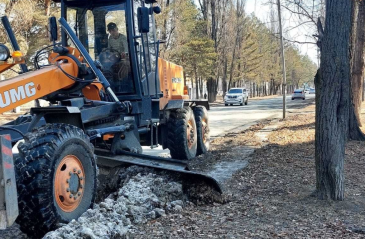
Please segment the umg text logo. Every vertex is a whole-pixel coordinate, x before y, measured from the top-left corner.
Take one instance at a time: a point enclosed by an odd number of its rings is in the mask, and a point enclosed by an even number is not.
[[[0,108],[4,108],[8,106],[12,103],[15,103],[26,98],[28,98],[35,95],[36,94],[36,90],[33,82],[30,82],[24,85],[18,87],[17,89],[11,89],[2,93],[0,93]]]

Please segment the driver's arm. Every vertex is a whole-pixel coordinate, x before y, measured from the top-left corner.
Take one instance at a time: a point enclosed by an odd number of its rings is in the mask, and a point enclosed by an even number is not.
[[[128,48],[127,37],[125,35],[121,34],[121,40],[124,50],[123,48],[124,52],[123,50],[124,53],[128,53]]]

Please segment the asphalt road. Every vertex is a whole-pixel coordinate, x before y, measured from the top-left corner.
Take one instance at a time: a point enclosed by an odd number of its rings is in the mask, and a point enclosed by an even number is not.
[[[282,97],[274,97],[276,98],[257,100],[249,100],[248,105],[238,106],[240,105],[228,106],[224,106],[224,104],[220,104],[212,106],[209,112],[210,128],[210,134],[212,138],[222,136],[230,132],[242,131],[259,121],[266,119],[277,118],[282,117],[282,107],[283,101]],[[286,102],[288,112],[302,108],[308,105],[308,101],[312,101],[314,99],[314,95],[306,94],[306,100],[296,99],[291,101],[291,96],[288,96]],[[169,151],[161,148],[150,149],[149,147],[143,147],[144,154],[159,156],[169,156]]]

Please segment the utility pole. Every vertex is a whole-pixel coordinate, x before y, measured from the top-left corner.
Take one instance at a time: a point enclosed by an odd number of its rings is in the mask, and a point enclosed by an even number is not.
[[[284,48],[282,30],[281,13],[281,9],[280,0],[277,0],[278,10],[279,25],[280,33],[281,54],[282,61],[282,65],[283,83],[283,120],[286,116],[286,70],[285,63]]]

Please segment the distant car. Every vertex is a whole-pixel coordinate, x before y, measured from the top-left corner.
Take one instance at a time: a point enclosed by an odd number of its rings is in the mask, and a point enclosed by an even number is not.
[[[224,99],[225,106],[236,104],[238,104],[242,106],[243,104],[247,105],[248,103],[248,93],[246,89],[244,88],[233,88],[229,90]]]
[[[312,88],[309,90],[309,94],[315,94],[315,90],[316,89]]]
[[[300,99],[305,100],[305,93],[303,89],[298,89],[294,90],[294,91],[292,95],[292,100],[299,98]]]

